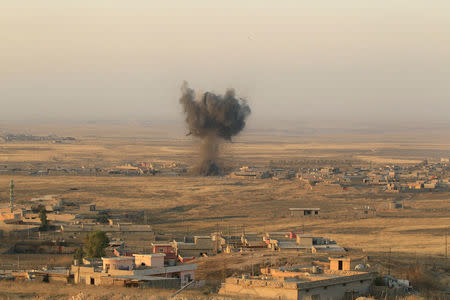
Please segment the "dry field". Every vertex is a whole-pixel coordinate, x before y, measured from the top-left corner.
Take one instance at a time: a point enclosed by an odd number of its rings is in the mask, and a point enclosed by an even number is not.
[[[367,188],[351,188],[345,191],[336,186],[317,185],[311,190],[295,180],[284,181],[262,180],[243,180],[219,177],[209,178],[184,176],[180,177],[157,176],[151,177],[107,177],[65,176],[29,177],[15,177],[17,201],[24,204],[32,196],[47,194],[61,194],[70,201],[81,203],[96,203],[99,209],[110,209],[115,212],[126,211],[148,211],[150,223],[158,231],[207,233],[218,229],[225,232],[239,233],[243,230],[250,232],[277,231],[305,231],[333,238],[345,246],[366,249],[370,251],[387,251],[388,247],[395,251],[435,255],[444,255],[444,235],[450,224],[450,208],[449,193],[425,193],[412,196],[407,194],[392,194],[379,191],[379,187]],[[290,217],[287,210],[291,207],[321,207],[320,218],[308,218]],[[404,199],[406,209],[392,211],[388,210],[388,200]],[[367,205],[377,207],[376,215],[363,216],[360,211],[355,209]],[[0,197],[7,200],[7,189],[10,177],[2,176],[0,180],[0,186],[4,186]],[[72,191],[73,186],[80,190]]]

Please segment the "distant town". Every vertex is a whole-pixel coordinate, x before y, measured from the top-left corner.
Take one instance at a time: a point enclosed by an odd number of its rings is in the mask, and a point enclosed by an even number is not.
[[[174,290],[174,296],[186,290],[205,287],[205,280],[196,279],[199,263],[204,264],[217,255],[244,255],[250,262],[254,256],[269,257],[278,261],[287,253],[305,257],[308,263],[300,265],[290,264],[256,265],[246,272],[224,277],[218,289],[218,294],[235,296],[252,295],[262,297],[286,299],[354,299],[358,296],[372,294],[384,295],[386,286],[396,293],[406,295],[415,293],[414,287],[405,279],[379,274],[373,264],[377,264],[361,249],[353,249],[326,236],[318,236],[303,230],[296,232],[246,231],[245,227],[221,228],[213,232],[187,232],[169,233],[154,231],[145,212],[137,213],[118,212],[96,205],[95,201],[81,204],[72,202],[63,195],[37,195],[24,204],[15,204],[15,185],[12,179],[9,186],[10,200],[0,209],[0,232],[3,239],[11,242],[5,252],[12,254],[64,254],[75,255],[71,265],[54,265],[41,269],[24,269],[19,263],[1,263],[0,280],[26,280],[83,284],[99,286],[150,287]],[[351,187],[377,186],[386,193],[420,193],[448,191],[450,187],[449,160],[443,157],[440,161],[424,161],[420,164],[407,166],[391,165],[364,168],[327,166],[315,168],[257,167],[244,166],[231,172],[225,176],[246,180],[287,180],[296,181],[305,188],[312,190],[321,185],[333,186],[344,191]],[[67,169],[63,167],[36,171],[11,169],[6,164],[2,168],[3,175],[20,173],[32,176],[51,176],[57,174],[112,176],[185,176],[189,167],[175,162],[164,164],[140,162],[114,166],[109,169]],[[324,211],[321,207],[291,207],[286,213],[292,218],[320,218]],[[91,249],[90,240],[103,237],[104,245],[95,250],[96,255],[86,253],[86,249]],[[404,202],[393,201],[383,208],[389,210],[404,209]],[[360,207],[362,215],[374,214],[379,207]]]

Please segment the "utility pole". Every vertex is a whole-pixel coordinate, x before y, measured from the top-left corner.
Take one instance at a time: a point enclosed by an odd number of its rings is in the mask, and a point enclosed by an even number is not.
[[[390,265],[391,255],[391,248],[389,248],[388,263],[388,275],[390,275],[390,269],[391,269]]]
[[[251,276],[254,276],[254,272],[253,259],[253,253],[251,253],[251,258],[250,256],[251,262]]]
[[[447,260],[448,256],[448,247],[447,230],[445,233],[445,257]]]
[[[14,182],[11,178],[10,183],[10,206],[11,214],[14,210]]]

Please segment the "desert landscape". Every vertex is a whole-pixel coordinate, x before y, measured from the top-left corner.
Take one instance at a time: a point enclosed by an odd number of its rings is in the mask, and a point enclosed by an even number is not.
[[[197,145],[188,137],[154,127],[124,126],[103,131],[101,126],[86,128],[60,127],[58,135],[75,137],[75,141],[56,143],[45,141],[5,141],[0,144],[2,172],[0,176],[0,199],[7,206],[9,195],[9,183],[13,178],[15,187],[15,204],[24,205],[34,196],[56,194],[77,206],[95,204],[97,211],[106,210],[110,216],[118,215],[136,224],[148,224],[157,235],[156,239],[169,240],[195,235],[208,235],[214,232],[221,232],[225,235],[260,234],[267,232],[296,232],[328,237],[352,253],[363,253],[380,273],[389,272],[398,276],[408,275],[410,264],[419,265],[436,280],[436,285],[442,289],[449,284],[446,237],[450,222],[450,190],[431,192],[388,192],[381,185],[365,184],[338,184],[325,181],[311,184],[297,178],[283,179],[269,178],[261,179],[232,176],[233,170],[246,166],[296,169],[334,166],[344,170],[355,168],[375,168],[390,165],[410,166],[450,156],[450,146],[445,137],[434,143],[413,141],[404,136],[380,142],[377,133],[354,142],[347,136],[329,142],[323,133],[312,135],[265,134],[256,130],[233,141],[221,145],[226,173],[219,176],[198,176],[189,172],[199,159]],[[282,265],[285,260],[297,263],[328,256],[275,253],[257,254],[245,252],[239,255],[222,253],[214,257],[202,257],[195,260],[198,265],[197,279],[206,280],[209,293],[214,293],[224,276],[248,272],[253,266]],[[11,248],[18,239],[4,237],[0,255],[2,268],[38,268],[71,264],[72,254],[62,254],[45,258],[46,254],[12,253]],[[99,171],[121,165],[138,165],[139,161],[159,165],[181,165],[184,169],[181,173],[129,174],[110,174]],[[320,217],[296,217],[288,210],[293,207],[320,207]],[[151,251],[151,241],[125,237],[125,242],[144,251]],[[90,171],[63,175],[57,172],[58,168]],[[22,288],[12,285],[1,296],[14,299],[11,291]],[[46,135],[45,128],[32,130],[34,135]],[[391,209],[392,202],[402,203],[402,209]],[[54,169],[55,172],[36,173],[32,170]]]

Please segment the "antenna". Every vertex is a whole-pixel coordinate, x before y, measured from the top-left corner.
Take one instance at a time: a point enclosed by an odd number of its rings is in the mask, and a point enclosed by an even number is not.
[[[14,182],[11,178],[10,183],[10,204],[11,214],[14,210]]]

